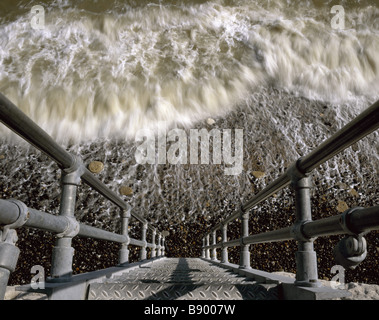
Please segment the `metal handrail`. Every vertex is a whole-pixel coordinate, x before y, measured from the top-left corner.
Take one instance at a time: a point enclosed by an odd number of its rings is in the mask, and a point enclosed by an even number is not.
[[[63,233],[70,227],[69,222],[66,217],[53,215],[45,212],[30,208],[25,206],[27,213],[27,217],[22,225],[26,227],[57,233],[58,234]],[[155,244],[147,242],[146,245],[143,241],[129,237],[123,234],[119,234],[95,227],[87,225],[83,223],[79,223],[79,229],[77,235],[84,237],[121,243],[124,243],[128,240],[130,244],[140,246],[154,247]],[[0,206],[1,210],[0,215],[0,225],[10,225],[16,223],[20,216],[20,206],[11,200],[0,199]],[[19,200],[17,203],[21,203]]]
[[[0,121],[20,136],[56,162],[62,171],[62,195],[59,215],[57,216],[27,207],[24,203],[18,200],[6,200],[0,199],[0,255],[0,300],[4,298],[6,285],[8,281],[10,273],[15,270],[19,254],[19,250],[15,245],[17,241],[16,229],[24,226],[48,231],[56,233],[56,243],[53,249],[52,268],[52,274],[51,281],[72,281],[72,261],[73,255],[72,238],[78,235],[83,237],[87,237],[121,243],[121,248],[119,252],[119,264],[123,265],[129,262],[129,253],[128,246],[133,245],[141,247],[140,260],[147,260],[146,248],[151,248],[151,259],[164,256],[164,237],[140,215],[132,211],[131,206],[127,203],[97,178],[85,167],[80,158],[69,153],[52,139],[46,132],[35,123],[2,94],[0,92]],[[77,221],[74,214],[77,188],[82,180],[121,209],[121,234],[111,232],[84,224]],[[131,216],[135,218],[142,223],[142,239],[138,240],[128,236],[128,224]],[[149,228],[152,232],[152,243],[146,242],[146,232]],[[158,241],[156,242],[156,235],[158,235]]]
[[[69,227],[69,222],[66,217],[54,215],[27,207],[26,209],[28,216],[23,225],[23,226],[56,233],[59,234],[65,232]],[[101,240],[105,240],[122,243],[126,242],[126,238],[125,235],[115,233],[81,223],[79,223],[79,227],[78,236],[89,237]],[[19,218],[20,214],[19,206],[11,200],[6,200],[0,199],[0,206],[1,210],[0,219],[0,225],[9,225],[15,223]]]
[[[62,169],[67,169],[73,167],[76,162],[76,158],[59,145],[56,141],[34,122],[8,99],[0,93],[0,121],[17,134],[55,161]],[[120,208],[124,210],[128,209],[129,205],[95,176],[86,168],[83,168],[84,172],[81,177],[84,182],[97,191]],[[141,222],[144,223],[148,222],[142,216],[132,211],[131,215]]]
[[[348,236],[341,240],[335,250],[336,259],[342,265],[349,268],[354,268],[367,256],[366,243],[362,235],[370,231],[379,229],[379,206],[368,208],[352,208],[339,215],[314,221],[312,222],[310,196],[309,190],[311,186],[309,174],[320,165],[379,128],[379,100],[363,112],[311,152],[293,163],[282,175],[239,207],[235,212],[228,216],[210,230],[203,239],[203,245],[202,258],[217,260],[217,249],[222,249],[221,256],[221,263],[228,263],[228,256],[227,251],[228,247],[241,246],[240,261],[240,268],[250,268],[250,260],[249,245],[260,243],[290,240],[297,240],[299,249],[296,259],[297,264],[296,285],[313,287],[321,285],[317,279],[317,264],[316,255],[313,249],[313,240],[320,236],[347,234]],[[248,228],[249,211],[266,199],[291,184],[295,191],[296,207],[296,220],[292,226],[253,235],[249,235]],[[239,239],[227,240],[227,225],[239,217],[241,221],[241,235]],[[222,231],[222,240],[217,243],[216,236],[217,229]],[[211,233],[213,237],[213,243],[209,244]]]
[[[348,213],[349,216],[350,224],[354,230],[354,234],[358,234],[379,229],[379,205],[367,208],[353,208],[356,210],[349,209],[344,213],[338,215],[325,218],[314,221],[310,221],[303,225],[302,232],[307,239],[325,236],[346,234],[346,230],[341,223],[341,218]],[[296,240],[296,234],[295,234],[292,226],[252,235],[233,240],[207,245],[202,248],[207,249],[211,249],[244,245],[292,240]]]
[[[356,142],[379,128],[379,100],[371,106],[353,120],[324,142],[318,147],[307,155],[301,158],[296,161],[296,166],[299,171],[304,174],[308,174],[317,167]],[[265,188],[259,192],[241,206],[236,212],[225,218],[223,222],[216,225],[212,230],[212,231],[220,229],[223,224],[229,223],[239,217],[241,212],[245,212],[251,209],[290,184],[291,181],[288,169],[285,173],[271,183]]]

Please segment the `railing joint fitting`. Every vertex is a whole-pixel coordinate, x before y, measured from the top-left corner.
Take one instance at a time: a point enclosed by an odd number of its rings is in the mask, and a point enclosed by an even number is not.
[[[291,230],[291,234],[296,241],[309,242],[313,242],[316,238],[317,237],[310,238],[306,236],[305,235],[303,231],[304,225],[313,221],[309,220],[304,220],[306,221],[295,222],[292,226]]]
[[[7,232],[5,239],[3,240],[5,241],[0,241],[0,268],[3,268],[9,270],[9,272],[14,272],[16,268],[20,252],[20,249],[15,245],[18,239],[16,230],[12,229]],[[2,234],[1,230],[0,232],[0,236]]]
[[[353,235],[359,235],[360,233],[356,231],[349,221],[349,216],[355,211],[360,210],[365,208],[362,207],[353,207],[355,208],[350,208],[346,210],[342,213],[339,221],[342,228],[345,232],[346,234]]]
[[[15,229],[23,226],[28,219],[29,215],[27,206],[23,202],[16,200],[10,199],[9,202],[11,202],[17,206],[19,210],[19,214],[17,218],[13,223],[3,226],[0,230],[0,268],[6,269],[10,272],[14,272],[16,268],[20,252],[19,248],[17,248],[16,243],[18,240],[17,232]]]
[[[245,219],[249,219],[249,214],[250,216],[249,212],[240,212],[240,217],[241,221]]]
[[[310,179],[304,179],[309,177],[309,174],[301,171],[299,167],[299,164],[302,159],[303,158],[300,158],[288,168],[286,173],[287,175],[290,179],[292,187],[297,188],[311,188],[311,184]]]
[[[67,222],[67,227],[63,232],[56,234],[56,237],[60,238],[67,237],[73,238],[74,237],[78,234],[80,230],[80,226],[79,222],[74,218],[76,217],[62,216],[61,217],[61,218],[66,220]]]
[[[130,237],[127,235],[125,235],[125,242],[124,240],[123,245],[128,246],[130,243]]]
[[[337,243],[333,250],[334,256],[337,262],[344,267],[350,269],[354,269],[366,258],[367,254],[367,242],[363,236],[368,232],[360,232],[354,228],[354,226],[350,224],[349,218],[352,213],[356,211],[365,209],[361,207],[355,207],[345,210],[341,215],[339,222],[342,228],[347,235]]]
[[[73,162],[70,167],[66,168],[62,168],[63,175],[62,176],[61,180],[62,184],[80,185],[81,181],[81,177],[85,172],[85,168],[83,164],[82,159],[78,156],[73,156]]]
[[[129,204],[128,205],[127,209],[123,210],[122,210],[121,214],[122,218],[130,219],[131,217],[131,208]]]
[[[22,202],[18,200],[12,199],[8,200],[7,201],[12,203],[18,207],[18,209],[19,213],[17,218],[13,223],[3,226],[2,229],[0,240],[5,241],[4,239],[6,238],[7,234],[10,229],[15,229],[21,227],[26,223],[29,218],[29,214],[28,207]]]
[[[243,247],[250,244],[246,243],[245,243],[244,239],[248,237],[249,236],[241,236],[239,240],[240,240],[240,244],[242,248]]]

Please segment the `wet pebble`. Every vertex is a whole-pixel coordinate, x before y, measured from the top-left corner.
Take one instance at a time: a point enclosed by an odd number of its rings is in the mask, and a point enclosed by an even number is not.
[[[88,169],[93,173],[100,173],[104,168],[104,164],[102,162],[98,161],[93,161],[88,165]]]
[[[255,178],[260,179],[264,177],[265,175],[265,173],[261,171],[253,171],[252,173]]]
[[[348,208],[349,210],[349,207],[345,201],[339,200],[338,203],[337,208],[336,206],[337,211],[341,213],[347,210]]]
[[[129,196],[133,195],[133,189],[131,187],[125,186],[121,186],[119,189],[120,194],[122,195]]]

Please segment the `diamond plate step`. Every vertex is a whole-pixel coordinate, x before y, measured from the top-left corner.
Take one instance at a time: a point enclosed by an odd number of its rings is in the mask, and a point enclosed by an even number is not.
[[[137,282],[146,283],[188,283],[192,284],[205,283],[221,283],[238,284],[243,284],[250,283],[254,282],[244,278],[224,277],[218,277],[220,278],[208,276],[190,277],[169,277],[161,276],[149,277],[145,277],[142,279],[136,279],[131,276],[126,277],[121,277],[113,279],[106,283],[122,283],[126,282],[131,283],[129,282],[139,283]]]
[[[134,276],[143,277],[154,277],[158,276],[167,277],[193,277],[204,276],[218,278],[245,278],[237,274],[231,274],[219,272],[206,272],[208,271],[198,272],[189,271],[183,272],[168,272],[164,271],[154,270],[155,271],[139,273],[132,272],[128,272],[122,273],[124,274],[119,277],[123,277],[126,278],[131,276],[136,277]]]
[[[278,295],[277,290],[273,285],[251,284],[210,284],[206,285],[186,284],[169,284],[165,283],[159,284],[154,283],[148,284],[122,284],[116,283],[112,284],[94,283],[90,285],[88,296],[88,300],[278,300]]]
[[[119,276],[109,279],[102,283],[92,283],[89,285],[88,300],[274,300],[278,300],[278,291],[275,285],[261,284],[200,259],[194,258],[168,258],[166,259],[157,261],[143,267],[131,270]]]

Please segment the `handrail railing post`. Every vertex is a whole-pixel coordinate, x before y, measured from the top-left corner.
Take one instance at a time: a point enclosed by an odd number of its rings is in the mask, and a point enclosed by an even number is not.
[[[217,249],[214,247],[212,250],[211,256],[211,260],[216,261],[217,259]],[[216,245],[217,241],[216,236],[216,231],[215,229],[212,233],[212,244],[215,245]]]
[[[165,256],[165,236],[162,236],[162,248],[161,255],[164,256]]]
[[[161,257],[161,240],[162,236],[159,232],[158,237],[157,252],[157,257]]]
[[[204,260],[205,256],[205,238],[203,238],[202,241],[202,253],[201,258],[203,258]]]
[[[223,243],[221,254],[221,263],[228,263],[228,247],[224,245],[227,241],[227,224],[223,224],[225,225],[222,225],[222,245]]]
[[[20,251],[17,247],[16,243],[18,239],[16,230],[12,228],[8,228],[7,226],[0,229],[0,300],[4,300],[5,294],[9,279],[11,273],[15,271]]]
[[[146,253],[147,244],[146,239],[147,227],[148,227],[147,223],[144,223],[142,227],[142,235],[141,239],[144,243],[144,244],[141,248],[139,258],[141,261],[146,259],[147,254]]]
[[[151,249],[151,258],[155,258],[156,256],[156,249],[157,247],[155,242],[156,238],[156,229],[154,228],[152,232],[152,241],[153,247]]]
[[[125,264],[129,262],[129,251],[128,247],[129,245],[130,239],[128,235],[129,222],[130,216],[131,218],[130,208],[127,210],[122,210],[121,225],[121,234],[125,236],[127,241],[123,242],[119,251],[119,263],[120,265]]]
[[[244,212],[241,210],[240,218],[241,220],[241,236],[240,257],[240,264],[239,268],[244,269],[249,269],[250,267],[250,253],[249,249],[250,245],[243,242],[243,238],[248,236],[249,234],[249,214],[248,212]]]
[[[296,253],[296,264],[297,268],[295,285],[299,286],[316,287],[322,286],[318,280],[317,261],[316,253],[313,246],[314,239],[310,239],[303,236],[302,228],[305,223],[312,221],[311,205],[310,194],[311,182],[310,178],[299,171],[295,162],[295,164],[288,170],[291,180],[291,185],[295,192],[296,218],[292,231],[298,244],[298,250]]]
[[[71,168],[66,169],[62,169],[62,176],[61,180],[62,188],[61,201],[59,215],[66,218],[69,223],[69,227],[65,232],[58,234],[52,255],[51,277],[50,281],[69,281],[72,275],[72,267],[74,251],[72,244],[72,239],[79,231],[79,224],[75,218],[74,212],[75,212],[76,195],[77,189],[80,184],[84,168],[80,159],[75,157],[76,160]]]
[[[0,231],[0,300],[3,300],[5,296],[6,290],[8,283],[10,274],[15,271],[20,251],[15,245],[18,239],[16,230],[12,229],[7,229],[5,236],[4,233],[6,231]]]
[[[205,252],[205,257],[206,259],[210,259],[210,251],[208,247],[206,247]],[[210,244],[209,239],[210,241],[209,237],[209,234],[207,234],[205,240],[206,238],[206,246],[209,246],[209,242]]]
[[[16,228],[22,227],[29,218],[29,214],[28,209],[25,204],[17,200],[1,200],[0,207],[0,215],[3,214],[15,215],[16,219],[12,220],[5,224],[0,229],[0,300],[4,299],[9,279],[10,274],[15,271],[20,251],[16,244],[18,238]]]

